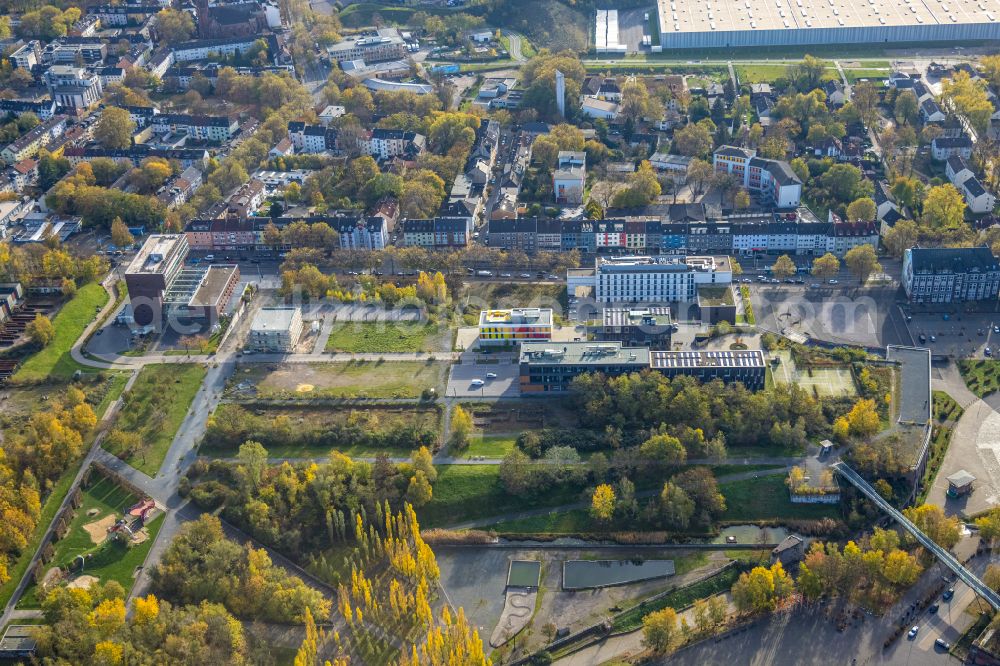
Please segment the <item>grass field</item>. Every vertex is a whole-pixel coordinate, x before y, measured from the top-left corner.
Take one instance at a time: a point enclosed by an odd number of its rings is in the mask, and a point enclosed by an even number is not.
[[[429,504],[418,510],[421,525],[431,527],[491,516],[506,511],[517,511],[547,506],[555,506],[578,501],[583,487],[553,487],[542,493],[531,497],[512,496],[507,493],[499,479],[499,465],[446,465],[438,467],[439,476],[433,487],[433,499]]]
[[[34,382],[50,379],[69,379],[77,369],[94,371],[77,364],[71,357],[70,350],[88,324],[94,319],[96,310],[108,301],[108,294],[100,284],[90,283],[79,289],[73,298],[63,306],[54,319],[55,337],[50,344],[27,359],[11,379],[12,383],[25,382]]]
[[[849,82],[853,83],[861,79],[886,79],[891,73],[891,69],[887,68],[863,68],[859,69],[845,69],[844,72]]]
[[[94,412],[100,420],[110,406],[122,393],[126,385],[131,374],[130,372],[114,372],[110,377],[108,381],[108,385],[101,399],[95,407]]]
[[[967,360],[958,360],[958,366],[962,376],[969,390],[981,398],[1000,390],[1000,361],[991,359]]]
[[[111,515],[120,518],[126,509],[135,503],[138,498],[106,478],[100,476],[98,481],[82,492],[82,504],[76,511],[66,536],[55,543],[55,555],[47,566],[67,568],[77,556],[83,555],[87,560],[83,574],[97,577],[102,583],[114,579],[127,590],[131,588],[136,567],[141,566],[162,523],[162,515],[154,518],[147,527],[148,538],[141,543],[129,546],[118,540],[107,540],[97,545],[84,527]],[[37,607],[41,600],[37,596],[39,589],[33,584],[26,591],[19,605],[28,608]]]
[[[720,520],[728,522],[791,519],[820,519],[828,517],[835,518],[839,517],[838,505],[796,504],[791,502],[783,474],[720,484],[720,490],[725,497],[727,508]]]
[[[372,3],[354,3],[346,6],[339,14],[340,19],[345,27],[355,28],[375,25],[373,19],[376,14],[381,18],[381,22],[388,25],[404,25],[408,23],[415,12],[420,11],[430,15],[446,15],[452,12],[444,7],[424,6],[417,8],[412,8]]]
[[[436,338],[440,332],[437,326],[431,324],[399,322],[346,322],[342,325],[336,325],[326,343],[325,351],[335,351],[355,353],[410,352],[430,352],[438,349]]]
[[[249,387],[245,395],[263,398],[417,398],[425,388],[435,388],[440,395],[443,391],[449,364],[444,362],[422,361],[390,362],[372,361],[353,361],[344,363],[299,364],[272,369],[257,367],[239,368],[228,391],[237,396],[244,394],[241,385],[245,381]]]
[[[199,364],[156,364],[143,367],[130,392],[124,396],[125,403],[117,422],[117,428],[124,431],[137,433],[143,442],[139,450],[126,454],[125,460],[141,471],[151,476],[155,476],[177,431],[186,415],[206,375],[206,368]],[[112,454],[119,455],[127,452],[108,449]]]
[[[470,437],[469,447],[463,453],[463,455],[476,456],[484,456],[488,458],[502,458],[515,448],[516,444],[516,436],[512,435],[481,435],[477,434]]]
[[[20,556],[9,566],[8,571],[10,579],[0,587],[0,607],[5,607],[28,567],[32,556],[37,549],[45,532],[54,518],[70,487],[79,469],[79,464],[72,466],[60,477],[43,503],[37,525]]]
[[[741,84],[745,84],[765,82],[771,82],[779,78],[783,78],[787,77],[789,64],[744,64],[736,66],[737,75]],[[823,79],[839,78],[836,68],[832,65],[824,68]]]
[[[810,391],[818,397],[832,396],[839,397],[853,397],[857,395],[857,389],[849,366],[811,367],[807,366],[802,368],[797,367],[791,353],[785,349],[774,353],[781,361],[773,370],[775,381],[784,384],[795,384]]]

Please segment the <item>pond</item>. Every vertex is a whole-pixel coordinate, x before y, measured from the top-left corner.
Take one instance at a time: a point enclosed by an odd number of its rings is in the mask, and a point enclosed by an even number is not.
[[[568,590],[604,587],[631,583],[673,575],[675,571],[673,560],[568,560],[563,564],[563,588]]]
[[[507,585],[515,587],[538,587],[540,575],[540,562],[527,560],[512,560],[510,563]]]

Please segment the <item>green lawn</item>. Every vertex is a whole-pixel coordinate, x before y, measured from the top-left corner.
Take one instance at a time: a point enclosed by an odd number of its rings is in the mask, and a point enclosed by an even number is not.
[[[326,344],[325,351],[338,351],[356,353],[408,352],[434,351],[434,339],[439,329],[433,324],[397,322],[345,322],[335,326]]]
[[[112,453],[120,456],[141,471],[151,476],[155,476],[177,431],[186,415],[206,375],[206,368],[198,364],[156,364],[143,367],[130,392],[124,396],[125,403],[118,419],[116,427],[121,430],[139,434],[143,444],[138,450],[129,452],[107,449]]]
[[[512,512],[548,506],[556,506],[580,500],[583,487],[551,487],[533,496],[513,496],[507,493],[499,479],[499,465],[446,465],[438,467],[438,478],[433,487],[433,500],[417,511],[422,526],[429,527],[438,526],[496,515],[508,511]]]
[[[134,570],[144,562],[162,522],[162,515],[157,516],[147,525],[148,538],[141,543],[129,546],[118,540],[108,539],[97,545],[84,527],[113,514],[117,518],[123,517],[124,511],[137,502],[136,497],[107,478],[97,476],[98,480],[82,492],[82,504],[76,511],[66,536],[55,543],[55,555],[47,566],[66,568],[79,554],[88,558],[83,574],[97,577],[102,582],[115,580],[128,590],[132,587]],[[26,591],[18,607],[32,608],[39,606],[38,588],[33,584]]]
[[[970,391],[981,398],[1000,390],[1000,361],[989,359],[970,360],[966,359],[958,361],[958,366],[961,374]]]
[[[471,436],[469,446],[466,450],[462,452],[462,456],[484,456],[490,458],[502,458],[515,448],[517,436],[511,435],[484,435],[479,434]]]
[[[804,504],[795,504],[790,501],[784,475],[775,475],[720,484],[720,489],[725,497],[727,508],[720,520],[728,522],[790,519],[820,519],[828,517],[835,518],[840,517],[838,505]]]
[[[849,82],[853,83],[861,79],[886,79],[891,73],[891,69],[887,68],[861,68],[857,69],[845,69],[844,72]]]
[[[36,382],[52,378],[67,379],[78,369],[88,370],[71,359],[70,350],[88,324],[94,319],[97,308],[106,305],[109,296],[100,284],[90,283],[79,289],[74,297],[62,307],[54,319],[55,337],[50,344],[27,359],[11,379],[12,383],[23,382]]]
[[[919,505],[923,503],[936,477],[947,451],[951,439],[955,424],[962,415],[964,411],[952,397],[943,391],[933,391],[933,404],[934,420],[929,454],[924,473],[921,479],[916,504]]]
[[[27,569],[31,559],[38,547],[44,534],[55,516],[68,491],[79,469],[79,464],[74,464],[60,477],[43,503],[37,525],[20,556],[9,565],[8,572],[10,579],[0,587],[0,607],[5,607]]]
[[[114,372],[109,379],[109,385],[101,399],[94,409],[95,413],[100,420],[107,410],[116,399],[120,396],[124,389],[131,374],[130,372]]]

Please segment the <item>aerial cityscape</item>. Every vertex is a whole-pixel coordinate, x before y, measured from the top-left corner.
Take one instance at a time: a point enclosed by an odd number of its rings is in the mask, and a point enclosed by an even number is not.
[[[0,663],[69,665],[498,666],[1000,664],[1000,0],[648,0],[641,2],[579,0],[106,0],[0,0],[0,555]]]

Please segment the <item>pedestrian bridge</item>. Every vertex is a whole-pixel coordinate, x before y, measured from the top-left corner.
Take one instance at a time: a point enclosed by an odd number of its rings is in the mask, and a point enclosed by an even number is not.
[[[838,461],[830,466],[898,523],[932,553],[961,580],[993,607],[995,611],[1000,611],[1000,596],[967,569],[946,549],[937,544],[884,498],[865,480],[843,461]]]

